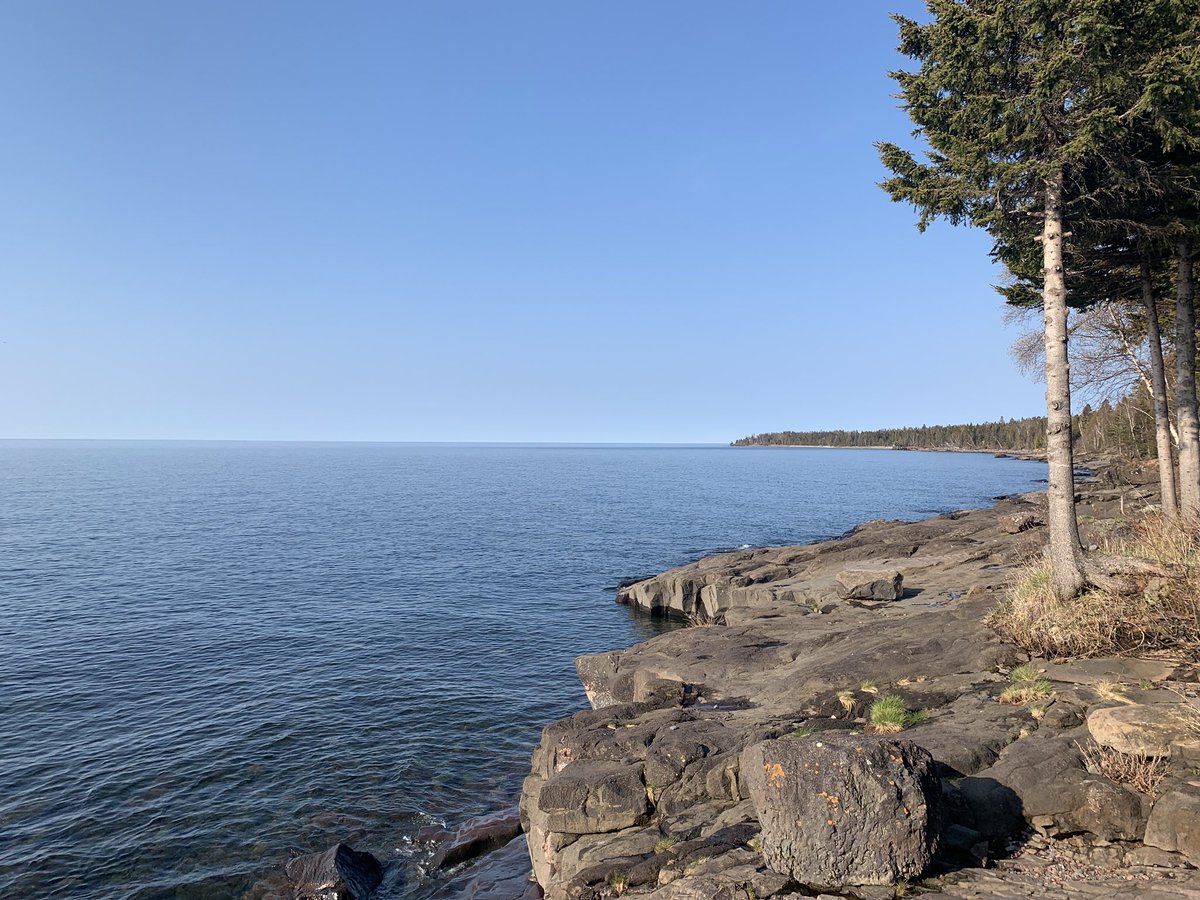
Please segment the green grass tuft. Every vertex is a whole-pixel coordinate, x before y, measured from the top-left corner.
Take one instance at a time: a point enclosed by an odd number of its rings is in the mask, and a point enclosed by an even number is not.
[[[999,694],[999,702],[1007,704],[1020,705],[1049,697],[1053,692],[1053,686],[1049,680],[1041,678],[1031,681],[1021,681],[1008,686]]]
[[[1024,663],[1013,668],[1009,675],[1009,681],[1014,684],[1037,681],[1040,674],[1037,668],[1030,663]]]
[[[868,713],[868,721],[873,731],[880,734],[893,734],[924,721],[928,714],[925,710],[910,711],[906,706],[903,699],[897,695],[892,694],[881,697],[873,702]]]

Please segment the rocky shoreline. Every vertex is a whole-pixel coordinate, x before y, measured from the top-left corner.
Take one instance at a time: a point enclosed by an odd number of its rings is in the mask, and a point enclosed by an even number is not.
[[[513,900],[517,897],[590,900],[626,895],[678,900],[835,896],[880,900],[906,893],[934,897],[1200,897],[1200,729],[1196,729],[1197,660],[1169,654],[1078,661],[1035,659],[1002,640],[984,623],[1016,566],[1040,553],[1044,540],[1044,494],[998,498],[994,508],[951,512],[919,523],[873,521],[832,542],[723,553],[620,588],[617,599],[650,613],[683,617],[693,624],[626,649],[578,658],[577,671],[593,708],[545,727],[520,798],[520,837],[446,889],[446,896]],[[1152,478],[1101,465],[1099,476],[1079,486],[1079,512],[1085,539],[1096,543],[1129,526],[1129,516],[1158,502]],[[887,694],[900,699],[908,727],[889,735],[867,721],[873,702]],[[509,833],[493,828],[487,839],[471,846],[470,829],[445,843],[457,861],[500,844]],[[1110,759],[1145,759],[1153,777],[1131,786],[1103,767]],[[1018,672],[1034,671],[1041,690],[1036,702],[1000,702]],[[527,844],[535,884],[517,877]],[[368,897],[375,888],[347,890],[342,896]]]

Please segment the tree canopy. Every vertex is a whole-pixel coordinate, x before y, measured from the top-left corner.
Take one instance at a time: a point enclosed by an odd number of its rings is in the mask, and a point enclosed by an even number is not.
[[[1067,319],[1067,268],[1071,255],[1064,242],[1068,228],[1104,232],[1099,223],[1119,216],[1129,198],[1142,196],[1156,188],[1150,166],[1129,149],[1158,142],[1167,150],[1167,125],[1184,121],[1170,66],[1155,66],[1182,26],[1180,16],[1195,0],[927,0],[928,23],[897,15],[901,52],[918,63],[915,70],[892,71],[924,157],[888,141],[876,145],[891,176],[880,185],[895,200],[913,205],[922,231],[934,218],[985,228],[993,239],[993,254],[1020,278],[1040,270],[1047,408],[1046,443],[1050,474],[1048,496],[1049,551],[1054,593],[1063,600],[1076,595],[1086,584],[1085,564],[1075,515]]]

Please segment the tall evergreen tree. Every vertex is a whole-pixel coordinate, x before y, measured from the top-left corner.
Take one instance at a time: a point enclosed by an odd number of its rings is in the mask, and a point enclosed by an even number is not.
[[[1200,422],[1195,375],[1196,343],[1193,268],[1200,241],[1200,0],[1143,0],[1138,5],[1141,15],[1128,23],[1135,42],[1149,51],[1139,62],[1140,97],[1122,116],[1138,123],[1135,158],[1149,172],[1152,197],[1148,205],[1136,205],[1132,220],[1143,236],[1143,245],[1170,245],[1174,253],[1176,265],[1175,338],[1176,357],[1176,417],[1179,445],[1178,503],[1181,511],[1190,518],[1200,517]],[[1147,306],[1148,320],[1153,311]]]
[[[1047,411],[1047,449],[1050,472],[1048,524],[1053,590],[1062,600],[1075,596],[1086,583],[1084,562],[1075,515],[1067,329],[1067,301],[1063,242],[1066,221],[1086,217],[1098,202],[1084,183],[1086,173],[1103,166],[1106,151],[1126,138],[1132,119],[1121,114],[1135,105],[1141,92],[1135,77],[1142,48],[1126,41],[1122,25],[1140,11],[1138,0],[926,0],[932,19],[927,25],[897,15],[903,53],[919,63],[917,70],[893,72],[904,105],[927,146],[924,161],[893,143],[878,144],[882,159],[893,175],[881,185],[896,200],[911,203],[920,213],[919,228],[936,218],[987,228],[997,243],[1028,255],[1040,241]]]

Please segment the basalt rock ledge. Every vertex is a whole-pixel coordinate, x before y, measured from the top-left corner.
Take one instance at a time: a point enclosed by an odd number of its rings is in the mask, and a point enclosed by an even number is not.
[[[1163,782],[1152,797],[1089,769],[1082,749],[1090,745],[1089,716],[1108,706],[1178,703],[1195,689],[1194,671],[1180,658],[1032,661],[1053,684],[1054,694],[1037,706],[1000,703],[1009,670],[1030,659],[984,624],[1016,564],[1042,551],[1045,495],[1029,494],[999,500],[995,508],[952,512],[923,522],[869,522],[840,539],[812,545],[744,550],[711,557],[620,588],[617,599],[650,613],[685,618],[693,624],[624,650],[580,657],[577,670],[593,708],[548,725],[534,753],[519,805],[534,877],[550,900],[589,900],[626,895],[668,900],[795,896],[892,897],[895,878],[921,878],[927,897],[1046,896],[1200,897],[1200,855],[1194,835],[1180,832],[1196,807],[1198,750],[1183,737],[1166,751]],[[1108,480],[1082,485],[1079,510],[1087,529],[1124,527],[1124,514],[1155,502],[1153,484]],[[872,734],[869,706],[883,694],[896,695],[913,715],[900,735]],[[775,764],[788,774],[807,759],[816,767],[788,789],[793,818],[762,808]],[[896,592],[846,591],[846,572],[884,573]],[[880,761],[845,767],[863,753]],[[1125,684],[1120,700],[1113,700],[1112,683]]]

